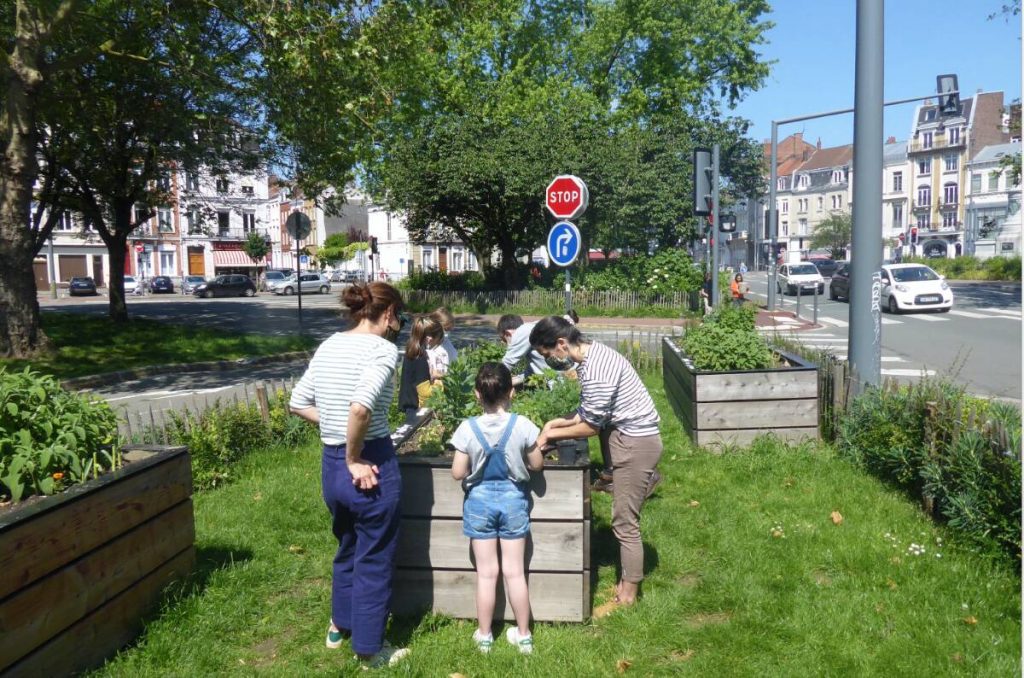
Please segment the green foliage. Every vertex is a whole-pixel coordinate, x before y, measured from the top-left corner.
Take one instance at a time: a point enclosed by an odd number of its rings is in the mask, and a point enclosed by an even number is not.
[[[683,249],[667,248],[658,251],[652,256],[631,256],[613,260],[601,265],[594,265],[572,270],[572,284],[575,289],[599,291],[624,290],[657,294],[670,294],[676,292],[689,292],[698,290],[702,283],[702,273]],[[559,290],[564,288],[565,273],[561,271],[552,278],[551,289]]]
[[[926,380],[917,385],[888,389],[871,389],[854,400],[839,424],[838,451],[864,468],[916,497],[924,498],[933,504],[934,514],[984,549],[1000,549],[1020,566],[1021,542],[1021,413],[1017,407],[967,396],[963,388],[943,380]]]
[[[934,258],[908,257],[903,259],[903,263],[917,263],[929,266],[938,273],[952,280],[981,280],[1004,281],[1021,281],[1022,275],[1022,260],[1019,255],[1011,257],[992,257],[983,261],[973,256],[963,256],[952,258]]]
[[[48,495],[65,486],[86,480],[100,471],[114,468],[116,454],[113,449],[117,435],[116,417],[107,403],[89,396],[64,391],[55,378],[38,373],[29,368],[19,372],[10,372],[0,367],[0,498],[9,498],[16,502],[34,494]]]
[[[458,273],[445,271],[419,271],[401,280],[402,289],[411,289],[429,291],[478,291],[485,288],[484,278],[480,273],[471,271]]]
[[[348,248],[350,243],[346,234],[342,233],[335,233],[328,236],[322,246],[318,248],[316,255],[317,260],[323,264],[334,265],[348,260],[352,258],[352,254]]]
[[[523,389],[515,394],[511,406],[512,411],[527,418],[540,428],[550,420],[573,414],[580,404],[580,386],[578,380],[566,378],[559,378],[554,371],[546,370],[543,374],[531,376]]]
[[[262,235],[252,231],[249,235],[241,247],[249,258],[258,263],[264,261],[270,250],[269,245]]]
[[[730,304],[721,304],[714,312],[708,315],[700,325],[687,331],[680,344],[684,351],[691,359],[696,370],[720,371],[766,369],[773,366],[775,362],[772,352],[755,328],[756,309],[750,306],[735,307]]]
[[[852,240],[852,214],[845,212],[834,212],[814,228],[809,246],[815,249],[827,249],[834,259],[840,260],[845,258],[846,249]]]

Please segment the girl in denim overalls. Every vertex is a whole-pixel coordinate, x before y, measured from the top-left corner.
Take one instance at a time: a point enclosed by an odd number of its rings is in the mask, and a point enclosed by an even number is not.
[[[463,509],[463,532],[469,537],[476,562],[478,628],[472,637],[481,652],[489,652],[493,643],[491,631],[499,570],[503,574],[505,587],[517,624],[507,630],[506,637],[522,653],[532,653],[532,637],[529,626],[530,608],[528,588],[524,572],[525,546],[530,527],[528,487],[529,471],[540,471],[544,467],[542,454],[535,444],[539,429],[527,419],[508,412],[513,392],[511,372],[501,363],[488,362],[480,366],[475,383],[475,394],[484,411],[483,415],[464,421],[455,432],[451,442],[456,451],[451,472],[455,480],[462,480],[467,493]],[[499,569],[498,546],[500,540],[501,560]]]

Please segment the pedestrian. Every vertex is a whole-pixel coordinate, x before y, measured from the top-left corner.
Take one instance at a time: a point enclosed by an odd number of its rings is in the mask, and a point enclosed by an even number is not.
[[[431,345],[440,345],[443,338],[443,330],[439,322],[426,315],[420,315],[413,319],[403,358],[399,392],[399,407],[406,413],[407,417],[414,417],[419,409],[423,408],[432,391],[433,383],[436,378],[429,361],[428,350]],[[447,371],[447,362],[443,367]]]
[[[462,480],[465,493],[463,512],[463,533],[469,538],[477,570],[476,599],[478,626],[472,637],[481,652],[488,653],[493,645],[492,624],[495,605],[497,580],[500,571],[516,623],[507,629],[506,639],[522,653],[532,653],[533,642],[530,626],[530,602],[524,564],[526,544],[530,533],[528,471],[542,471],[544,458],[536,444],[539,428],[525,417],[509,412],[513,391],[511,372],[502,363],[486,362],[479,368],[475,381],[475,394],[484,414],[463,421],[452,436],[451,443],[455,450],[451,473],[456,480]]]
[[[450,310],[445,307],[440,307],[431,314],[433,319],[440,323],[444,332],[444,338],[440,347],[431,347],[430,351],[436,351],[443,350],[447,356],[447,360],[449,365],[457,359],[458,353],[451,340],[450,335],[454,328],[454,317]]]
[[[745,261],[741,261],[740,264],[739,269],[740,273],[744,275],[746,274],[748,270]]]
[[[581,388],[580,405],[575,414],[547,422],[536,440],[541,451],[559,440],[598,436],[606,467],[611,466],[611,476],[605,486],[613,495],[612,530],[620,546],[620,577],[613,600],[599,610],[605,614],[619,606],[634,604],[644,575],[644,559],[639,520],[642,505],[653,493],[661,478],[656,468],[663,449],[659,429],[660,418],[649,393],[633,367],[621,354],[603,344],[585,339],[578,329],[559,316],[549,316],[537,322],[530,335],[530,345],[541,354],[552,369],[565,369],[575,363]]]
[[[499,338],[507,347],[502,363],[510,370],[514,370],[521,359],[529,357],[524,377],[528,377],[533,374],[541,374],[547,367],[543,357],[531,348],[529,338],[535,322],[525,323],[520,315],[513,314],[507,314],[500,317],[497,324],[497,331]]]
[[[734,278],[730,286],[730,289],[733,305],[738,307],[742,305],[746,300],[745,296],[749,288],[745,285],[742,273],[737,273]]]
[[[712,309],[711,299],[713,294],[713,286],[712,275],[710,272],[706,272],[702,286],[699,293],[701,299],[703,303],[704,313],[706,315],[710,313]]]
[[[404,323],[403,301],[398,291],[386,283],[374,282],[367,285],[353,285],[344,290],[341,297],[353,324],[349,330],[333,334],[318,347],[307,369],[291,394],[290,408],[293,413],[319,426],[322,445],[322,494],[332,519],[332,530],[339,543],[333,562],[331,617],[326,636],[326,647],[336,650],[349,637],[352,649],[365,667],[393,666],[410,651],[392,647],[384,639],[392,591],[392,579],[398,535],[401,479],[388,424],[388,412],[393,393],[393,378],[399,354],[394,343]]]

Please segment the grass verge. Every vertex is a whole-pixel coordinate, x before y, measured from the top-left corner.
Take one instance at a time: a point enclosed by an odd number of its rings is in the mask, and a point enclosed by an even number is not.
[[[727,675],[731,676],[884,675],[1020,675],[1020,580],[1008,569],[956,544],[904,497],[835,456],[827,446],[784,447],[771,441],[717,456],[692,448],[663,397],[660,376],[648,381],[663,418],[665,481],[643,512],[643,526],[649,574],[639,605],[585,625],[537,624],[535,655],[523,658],[502,642],[489,657],[477,654],[470,639],[475,623],[434,616],[393,622],[389,638],[412,648],[411,658],[386,674],[423,676],[588,675]],[[330,567],[334,544],[319,493],[319,452],[313,444],[297,450],[280,449],[254,455],[242,462],[234,485],[195,496],[199,568],[193,580],[175,590],[136,647],[126,650],[97,673],[110,676],[246,674],[291,675],[359,675],[349,651],[327,651],[323,639],[329,615]],[[594,495],[593,561],[598,573],[595,603],[605,602],[615,579],[616,546],[609,527],[610,497]]]
[[[40,371],[62,378],[79,377],[147,366],[235,359],[309,349],[315,346],[316,341],[308,337],[273,337],[251,334],[234,334],[200,327],[168,324],[144,319],[131,319],[125,323],[115,323],[108,318],[69,313],[47,313],[42,314],[42,326],[55,347],[51,353],[32,360],[0,360],[0,367],[6,366],[10,369],[23,369],[27,364]]]

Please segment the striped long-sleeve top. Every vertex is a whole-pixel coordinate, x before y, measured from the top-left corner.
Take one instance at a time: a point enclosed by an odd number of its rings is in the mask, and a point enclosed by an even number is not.
[[[394,376],[399,354],[395,345],[376,335],[346,332],[334,334],[318,347],[306,371],[292,392],[290,402],[292,408],[318,407],[320,419],[320,435],[323,443],[329,445],[345,445],[349,410],[352,403],[359,403],[373,412],[365,439],[369,440],[389,436],[388,413],[394,390]]]
[[[621,354],[599,343],[595,342],[590,344],[587,354],[577,369],[577,373],[581,386],[581,402],[578,413],[582,420],[597,428],[615,427],[624,435],[638,437],[658,434],[660,418],[655,408],[652,398],[633,367]]]

